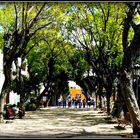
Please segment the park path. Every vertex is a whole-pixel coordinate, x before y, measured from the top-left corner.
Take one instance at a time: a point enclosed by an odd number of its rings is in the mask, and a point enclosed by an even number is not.
[[[35,111],[26,112],[25,118],[21,119],[9,120],[5,120],[4,123],[0,123],[0,138],[58,138],[56,139],[63,138],[81,138],[79,139],[86,138],[122,138],[122,134],[128,133],[132,133],[132,127],[128,125],[125,130],[119,130],[114,127],[118,125],[115,120],[113,121],[108,120],[106,114],[100,111],[98,111],[92,108],[84,108],[86,109],[80,108],[63,108],[53,107],[49,107],[47,108],[43,108],[39,110]]]

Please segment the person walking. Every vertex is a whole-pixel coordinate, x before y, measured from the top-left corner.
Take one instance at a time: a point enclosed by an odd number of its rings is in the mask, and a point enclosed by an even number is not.
[[[76,97],[75,99],[75,108],[77,108],[78,103],[78,99]]]
[[[68,97],[68,108],[72,107],[71,106],[71,102],[72,102],[70,97],[69,99]]]
[[[82,104],[82,100],[80,96],[78,99],[79,108],[81,108]]]
[[[13,104],[12,109],[13,109],[15,116],[14,114],[14,119],[18,113],[19,109],[16,105],[17,104]]]
[[[73,95],[72,100],[72,107],[76,106],[75,105],[75,99]]]
[[[58,99],[58,107],[61,107],[62,103],[62,99],[61,95]]]
[[[89,107],[90,109],[91,104],[91,100],[90,95],[87,100],[87,107]]]
[[[66,98],[63,97],[63,108],[66,108]]]
[[[83,108],[85,108],[86,104],[86,99],[83,99],[82,104],[83,102]]]

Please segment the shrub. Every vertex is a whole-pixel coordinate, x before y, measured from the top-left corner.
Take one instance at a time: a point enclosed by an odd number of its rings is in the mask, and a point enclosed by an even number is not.
[[[30,103],[30,102],[25,105],[25,110],[28,111],[35,111],[37,109],[37,105],[34,103]]]

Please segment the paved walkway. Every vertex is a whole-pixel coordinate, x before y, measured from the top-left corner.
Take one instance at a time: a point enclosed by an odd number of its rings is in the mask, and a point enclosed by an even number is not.
[[[60,139],[64,138],[73,139],[73,138],[78,139],[87,138],[85,139],[96,138],[124,138],[121,134],[132,133],[132,129],[131,126],[126,126],[126,130],[119,130],[114,127],[118,125],[115,120],[110,121],[110,120],[104,118],[107,118],[106,114],[95,110],[92,108],[78,109],[80,108],[66,108],[50,107],[48,108],[43,108],[39,110],[35,111],[26,112],[24,119],[6,120],[5,119],[4,123],[0,123],[0,138],[55,138]]]

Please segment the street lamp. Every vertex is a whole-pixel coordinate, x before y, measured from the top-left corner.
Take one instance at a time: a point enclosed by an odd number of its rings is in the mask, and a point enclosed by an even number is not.
[[[138,81],[139,83],[140,70],[140,65],[138,64],[134,65],[134,69],[133,67],[134,71],[134,74],[136,78],[136,98],[138,102],[138,94],[139,90],[138,92],[139,88],[139,84]]]

